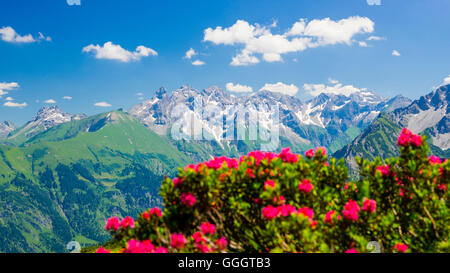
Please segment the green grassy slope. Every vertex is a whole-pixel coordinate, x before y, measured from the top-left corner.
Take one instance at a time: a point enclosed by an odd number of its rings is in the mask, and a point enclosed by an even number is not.
[[[160,198],[158,192],[163,175],[173,175],[177,167],[186,164],[189,160],[167,140],[148,130],[135,119],[120,111],[115,111],[86,119],[59,125],[26,141],[23,147],[0,146],[0,236],[0,252],[34,252],[53,251],[62,252],[69,241],[77,240],[81,243],[103,242],[107,237],[103,227],[106,218],[112,215],[135,215],[149,206],[160,205]]]
[[[401,132],[402,127],[393,121],[388,114],[381,113],[379,117],[354,140],[343,148],[334,153],[333,156],[337,158],[345,158],[347,163],[351,170],[351,173],[355,173],[357,169],[357,165],[355,159],[356,156],[371,160],[373,160],[377,157],[384,159],[398,156],[399,154],[397,143],[397,139]],[[447,158],[450,151],[442,151],[440,148],[429,143],[431,152],[433,154],[440,157]]]

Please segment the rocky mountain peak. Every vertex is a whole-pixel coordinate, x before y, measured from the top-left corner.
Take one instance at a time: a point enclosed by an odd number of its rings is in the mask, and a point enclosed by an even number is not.
[[[167,97],[167,93],[165,88],[163,87],[161,87],[156,91],[155,96],[156,98],[161,99],[165,97],[166,95]]]
[[[12,122],[8,121],[3,121],[5,122],[0,123],[0,138],[4,138],[8,136],[10,132],[14,131],[16,128],[16,127]]]

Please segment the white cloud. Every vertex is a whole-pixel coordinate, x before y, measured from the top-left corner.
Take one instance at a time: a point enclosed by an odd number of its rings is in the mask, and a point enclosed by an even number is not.
[[[4,99],[7,101],[11,101],[15,100],[11,97],[8,97]]]
[[[144,93],[140,92],[135,94],[137,95],[135,96],[144,96]]]
[[[449,85],[450,83],[450,75],[444,79],[443,84],[444,85]]]
[[[387,38],[373,35],[367,38],[368,41],[377,41],[384,40]]]
[[[17,33],[16,32],[13,28],[8,26],[9,27],[6,27],[0,28],[0,35],[2,40],[6,42],[17,43],[29,43],[36,42],[36,41],[31,34],[29,34],[22,36]]]
[[[44,40],[48,42],[51,42],[52,40],[52,38],[48,36],[44,36],[40,31],[39,33],[39,40]]]
[[[309,94],[313,96],[317,96],[323,93],[328,94],[343,95],[348,96],[354,93],[357,93],[362,91],[366,91],[368,89],[362,88],[357,88],[352,85],[344,85],[339,82],[339,81],[329,78],[328,83],[332,85],[320,84],[305,84],[303,85],[303,89]]]
[[[401,56],[401,55],[397,50],[393,50],[392,53],[393,56]]]
[[[367,43],[363,41],[360,41],[358,42],[360,47],[368,47]]]
[[[230,82],[226,84],[226,89],[231,92],[242,93],[244,93],[253,92],[253,88],[250,86],[243,85],[239,84],[235,84],[231,82]]]
[[[332,84],[338,84],[339,82],[340,81],[330,78],[328,78],[328,82]]]
[[[81,0],[67,0],[67,4],[71,6],[75,5],[79,5],[77,6],[81,5]]]
[[[62,97],[64,100],[70,100],[73,98],[70,96],[66,96]]]
[[[8,94],[8,92],[6,92],[17,88],[20,87],[18,83],[14,82],[8,82],[10,83],[4,82],[0,82],[0,97],[4,95]]]
[[[377,6],[381,5],[381,0],[367,0],[367,4],[373,6],[373,5],[377,5]]]
[[[106,42],[103,46],[91,44],[83,48],[82,52],[87,52],[85,53],[94,52],[96,59],[105,59],[121,61],[122,62],[139,61],[141,58],[150,56],[156,56],[159,54],[152,49],[144,46],[138,46],[134,52],[131,52],[123,48],[119,45],[115,45],[111,42]]]
[[[183,58],[190,59],[194,56],[198,54],[193,48],[191,48],[185,53],[185,57]]]
[[[197,66],[201,66],[205,64],[206,63],[200,60],[195,60],[197,61],[192,62],[192,65]]]
[[[293,84],[289,85],[285,84],[281,82],[278,82],[274,84],[270,84],[266,83],[260,90],[261,91],[265,90],[268,91],[275,92],[279,93],[293,96],[298,92],[299,88]]]
[[[95,103],[94,106],[101,107],[111,107],[112,105],[106,102],[97,102],[99,103]]]
[[[20,103],[13,102],[9,101],[6,102],[2,105],[9,107],[23,108],[27,106],[28,104],[26,102]]]
[[[49,104],[55,104],[56,102],[56,101],[52,99],[47,99],[49,100],[45,100],[44,103]]]
[[[270,29],[256,24],[252,25],[243,20],[237,20],[235,24],[227,28],[219,26],[214,29],[209,28],[204,31],[204,42],[211,42],[217,45],[242,45],[245,47],[237,55],[232,58],[231,65],[247,65],[259,63],[259,55],[267,62],[281,62],[283,54],[303,51],[309,48],[338,44],[344,44],[351,45],[353,42],[353,37],[358,34],[372,33],[374,30],[374,22],[366,17],[355,16],[344,19],[338,21],[334,21],[329,18],[318,20],[316,19],[309,22],[305,19],[301,19],[292,26],[287,32],[279,34],[272,33]]]

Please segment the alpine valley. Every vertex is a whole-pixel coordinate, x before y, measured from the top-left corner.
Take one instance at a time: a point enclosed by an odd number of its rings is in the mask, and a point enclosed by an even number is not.
[[[427,135],[433,154],[445,158],[450,156],[450,85],[446,85],[414,101],[401,96],[385,98],[369,91],[357,91],[348,95],[322,94],[305,102],[295,97],[267,91],[261,91],[242,96],[234,96],[218,87],[212,87],[202,90],[184,86],[170,93],[161,87],[151,99],[136,105],[127,111],[117,110],[92,116],[65,113],[57,106],[43,108],[24,126],[19,127],[7,121],[0,123],[0,252],[64,252],[68,242],[76,241],[84,246],[105,242],[109,237],[102,227],[109,216],[134,216],[150,206],[162,206],[158,192],[163,176],[173,176],[180,166],[206,160],[216,156],[238,157],[252,150],[257,150],[268,140],[251,138],[248,128],[271,129],[268,118],[275,105],[279,112],[279,149],[289,146],[295,152],[301,153],[310,148],[324,146],[337,158],[347,158],[352,171],[356,171],[355,156],[372,159],[378,156],[384,158],[395,156],[396,137],[404,126],[416,132]],[[213,122],[215,116],[233,123]],[[182,132],[183,140],[173,136],[174,131]],[[194,123],[201,124],[201,130],[191,129]],[[202,106],[202,112],[195,107],[199,102]],[[239,120],[240,113],[244,113],[243,118]],[[257,117],[258,125],[252,117]]]

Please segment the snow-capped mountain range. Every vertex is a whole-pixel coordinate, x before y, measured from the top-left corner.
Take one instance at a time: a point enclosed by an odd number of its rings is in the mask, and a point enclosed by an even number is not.
[[[393,113],[394,120],[404,127],[406,127],[416,133],[426,132],[432,138],[433,144],[445,150],[450,148],[450,85],[440,87],[436,90],[426,95],[415,101],[407,107],[395,110]]]
[[[204,90],[198,90],[187,86],[183,86],[169,95],[163,87],[158,90],[153,98],[131,108],[129,113],[138,118],[149,128],[162,135],[170,134],[169,129],[177,121],[181,124],[183,132],[187,134],[194,132],[190,137],[195,138],[195,134],[201,134],[201,131],[192,130],[193,124],[197,121],[203,124],[203,130],[213,135],[215,140],[219,142],[223,140],[223,136],[231,128],[217,124],[208,124],[199,112],[195,110],[195,98],[199,99],[207,109],[208,106],[217,109],[216,116],[223,116],[227,119],[235,119],[241,111],[247,112],[254,117],[269,117],[272,106],[278,106],[280,119],[280,131],[281,135],[304,147],[312,145],[336,146],[336,149],[349,141],[376,118],[381,111],[391,110],[392,107],[403,107],[409,105],[410,100],[399,96],[390,100],[368,91],[353,93],[348,96],[328,94],[322,94],[308,101],[304,102],[295,97],[268,91],[261,91],[245,96],[237,97],[229,94],[218,87],[211,87]],[[180,116],[173,114],[180,105],[187,105],[180,122]],[[268,120],[259,118],[260,126],[270,129],[270,124],[263,124]],[[245,123],[236,126],[245,125]]]
[[[445,150],[450,148],[449,86],[443,86],[431,93],[413,102],[401,95],[389,99],[368,91],[352,93],[348,95],[322,94],[307,101],[302,101],[295,97],[263,90],[243,96],[235,96],[216,86],[201,90],[187,86],[183,86],[169,94],[164,88],[160,88],[151,99],[143,102],[131,108],[128,113],[141,121],[146,127],[160,135],[176,140],[173,134],[175,127],[185,140],[210,140],[223,150],[229,150],[234,144],[234,150],[240,153],[239,140],[252,140],[263,141],[259,134],[255,140],[253,135],[263,131],[270,131],[274,124],[272,120],[275,107],[279,113],[279,134],[282,146],[291,146],[293,150],[300,151],[316,146],[325,146],[334,152],[350,142],[372,123],[381,112],[387,112],[400,125],[411,129],[416,132],[424,132],[432,137],[433,144]],[[87,115],[74,115],[65,113],[56,106],[42,108],[30,122],[18,129],[8,121],[0,125],[0,136],[4,138],[3,143],[18,143],[54,126],[74,120],[83,119]],[[203,141],[200,146],[209,144]]]
[[[68,122],[74,120],[79,120],[88,116],[81,114],[71,114],[63,112],[58,106],[54,106],[48,107],[47,106],[40,109],[34,117],[22,127],[9,133],[8,140],[14,142],[15,139],[30,138],[48,129],[60,124]]]

